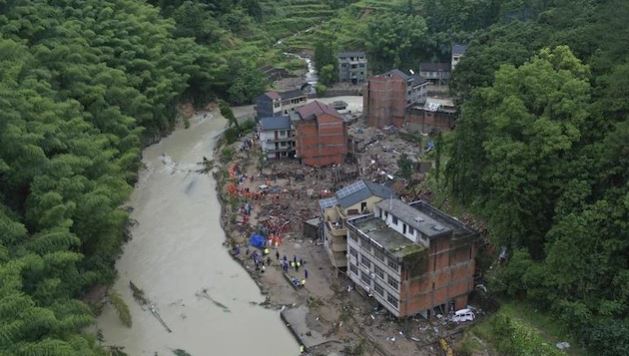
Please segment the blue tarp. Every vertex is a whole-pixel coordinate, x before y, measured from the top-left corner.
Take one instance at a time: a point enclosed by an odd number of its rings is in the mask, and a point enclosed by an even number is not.
[[[258,248],[264,248],[266,240],[262,235],[257,234],[253,234],[250,238],[249,241],[250,245],[251,245]]]

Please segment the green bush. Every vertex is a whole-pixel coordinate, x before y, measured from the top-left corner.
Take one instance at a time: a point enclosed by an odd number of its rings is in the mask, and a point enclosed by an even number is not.
[[[326,85],[319,83],[318,82],[315,86],[315,88],[317,96],[321,96],[325,95],[325,94],[327,90],[328,89]]]

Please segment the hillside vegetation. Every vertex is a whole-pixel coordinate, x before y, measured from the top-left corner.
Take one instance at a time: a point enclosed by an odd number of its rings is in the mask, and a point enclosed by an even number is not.
[[[93,286],[110,284],[116,277],[114,264],[123,244],[128,213],[122,208],[137,177],[142,147],[158,139],[174,127],[177,103],[194,99],[199,105],[220,96],[235,103],[248,102],[268,85],[256,68],[266,58],[273,58],[277,53],[268,50],[276,39],[262,31],[262,9],[257,1],[192,1],[76,0],[25,0],[21,1],[0,1],[0,355],[104,355],[95,336],[83,332],[93,321],[94,311],[81,300]],[[118,305],[123,317],[125,305]]]
[[[540,310],[549,312],[579,339],[595,355],[623,355],[629,353],[629,166],[629,121],[627,101],[629,90],[629,49],[625,44],[629,35],[629,4],[625,1],[568,1],[558,0],[546,2],[531,2],[525,17],[506,18],[475,36],[466,55],[454,72],[451,88],[460,104],[461,111],[446,171],[453,196],[486,221],[492,242],[497,246],[507,246],[510,252],[510,261],[489,275],[491,292],[519,300],[525,299]]]

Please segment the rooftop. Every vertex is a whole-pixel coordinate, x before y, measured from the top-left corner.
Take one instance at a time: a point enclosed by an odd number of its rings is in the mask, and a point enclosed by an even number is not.
[[[425,71],[430,72],[449,72],[451,67],[451,64],[447,63],[420,63],[420,70],[421,72]]]
[[[397,76],[408,81],[410,80],[413,81],[412,86],[420,85],[429,82],[421,77],[420,78],[419,73],[415,73],[411,70],[412,71],[405,71],[397,69],[393,69],[378,76],[386,77]]]
[[[289,117],[268,117],[260,119],[260,128],[262,131],[277,130],[289,130],[291,126],[291,121]]]
[[[408,205],[398,199],[387,199],[378,203],[377,206],[385,211],[387,211],[417,230],[429,238],[453,231],[453,229],[446,220],[431,216],[422,211],[421,211],[410,205]]]
[[[366,199],[372,196],[377,196],[384,199],[394,196],[393,191],[388,187],[361,179],[341,189],[336,192],[336,198],[338,199],[338,203],[341,207],[346,208]]]
[[[366,57],[366,53],[363,51],[342,51],[344,52],[339,52],[337,55],[337,57],[359,57],[361,56]]]
[[[467,45],[459,44],[453,44],[452,47],[452,55],[461,55],[465,54],[466,51],[468,46]]]
[[[424,246],[414,242],[395,230],[390,228],[382,219],[372,216],[362,217],[351,219],[347,222],[368,236],[372,241],[381,246],[392,255],[400,259],[406,256],[425,250]]]
[[[343,118],[336,110],[329,106],[316,100],[303,106],[297,109],[298,114],[302,120],[308,120],[316,118],[319,115],[325,113],[333,116],[338,118],[342,120]]]
[[[298,89],[293,89],[295,90],[284,91],[286,92],[280,92],[279,95],[283,100],[296,98],[305,96],[304,92],[302,90]]]
[[[277,92],[273,91],[268,91],[270,92],[266,92],[264,95],[273,100],[277,100],[280,99],[280,95]]]
[[[325,209],[339,205],[343,208],[346,208],[356,204],[372,196],[377,196],[384,199],[396,196],[391,189],[382,185],[361,179],[349,185],[344,187],[336,192],[334,197],[319,200],[320,209]]]
[[[424,110],[434,112],[438,111],[453,112],[455,111],[453,101],[450,99],[431,98],[427,98],[423,108]]]

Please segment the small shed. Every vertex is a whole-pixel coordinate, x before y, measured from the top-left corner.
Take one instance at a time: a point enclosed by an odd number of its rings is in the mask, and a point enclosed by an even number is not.
[[[320,218],[318,217],[316,218],[311,219],[303,221],[303,234],[304,238],[309,238],[313,240],[320,238]]]

